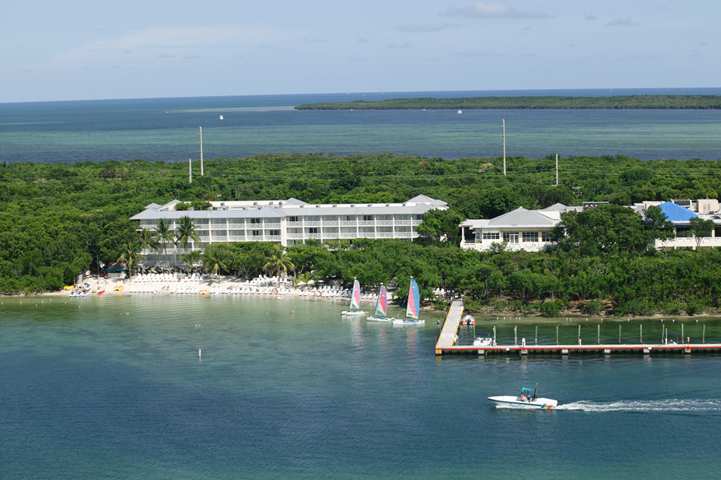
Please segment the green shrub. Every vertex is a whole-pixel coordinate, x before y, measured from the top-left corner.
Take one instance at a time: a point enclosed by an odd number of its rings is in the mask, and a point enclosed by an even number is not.
[[[598,315],[602,312],[603,308],[602,303],[598,300],[590,300],[582,303],[579,308],[583,314],[590,315]]]
[[[559,300],[549,300],[540,304],[540,311],[542,316],[547,317],[558,317],[563,307],[563,303]]]

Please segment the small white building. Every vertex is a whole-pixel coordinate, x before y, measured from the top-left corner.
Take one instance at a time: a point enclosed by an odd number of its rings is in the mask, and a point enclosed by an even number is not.
[[[721,247],[721,214],[718,199],[699,199],[695,200],[647,201],[635,204],[631,207],[643,217],[649,207],[658,207],[667,219],[673,226],[673,237],[665,240],[657,239],[655,243],[655,249],[674,249],[683,248],[694,249],[704,247]],[[691,219],[698,218],[711,221],[714,225],[708,236],[696,237],[691,229]]]
[[[552,233],[555,227],[560,223],[561,215],[569,211],[582,211],[582,206],[568,206],[558,203],[544,209],[536,210],[530,210],[520,207],[512,211],[491,219],[471,219],[464,221],[461,225],[461,248],[482,251],[489,251],[494,244],[503,245],[505,249],[512,251],[527,251],[538,252],[553,244]]]

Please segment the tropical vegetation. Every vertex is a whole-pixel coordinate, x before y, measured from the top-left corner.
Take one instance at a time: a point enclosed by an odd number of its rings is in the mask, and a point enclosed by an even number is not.
[[[418,231],[421,236],[416,242],[381,240],[325,245],[311,244],[284,249],[277,244],[257,243],[216,244],[178,259],[187,267],[215,274],[250,278],[263,274],[296,276],[306,281],[338,281],[348,286],[356,276],[367,289],[385,282],[404,290],[411,275],[417,277],[427,299],[436,287],[463,296],[471,308],[536,312],[551,315],[567,309],[588,314],[697,313],[721,309],[721,250],[655,251],[652,239],[670,235],[669,225],[655,208],[645,220],[623,206],[637,201],[676,198],[719,198],[721,194],[721,161],[669,160],[646,162],[624,157],[561,158],[561,186],[554,186],[554,159],[508,159],[508,176],[503,175],[497,158],[472,158],[453,160],[392,155],[278,155],[235,159],[219,159],[206,162],[206,175],[188,184],[186,165],[145,161],[66,164],[0,164],[0,293],[53,291],[73,282],[79,273],[121,260],[133,272],[143,263],[141,249],[154,249],[159,253],[193,244],[199,238],[191,221],[181,220],[175,232],[165,223],[153,233],[138,233],[138,225],[129,218],[150,203],[164,203],[176,197],[204,209],[209,200],[272,199],[294,197],[310,202],[399,202],[421,193],[448,201],[448,211],[428,213]],[[560,240],[557,249],[539,253],[510,253],[501,248],[484,254],[458,249],[458,222],[465,218],[489,218],[517,207],[540,208],[559,202],[575,204],[592,200],[611,204],[565,216],[556,234]],[[694,221],[691,230],[701,235],[712,227],[706,222]]]
[[[421,98],[398,98],[379,100],[359,100],[347,102],[330,102],[303,104],[294,107],[299,110],[373,110],[396,109],[717,109],[721,108],[721,96],[715,95],[631,95],[629,96],[499,96],[444,98],[425,97]]]

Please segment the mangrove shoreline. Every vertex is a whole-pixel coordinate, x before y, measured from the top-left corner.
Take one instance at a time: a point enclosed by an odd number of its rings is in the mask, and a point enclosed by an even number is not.
[[[296,110],[371,110],[446,109],[460,110],[469,109],[721,109],[721,96],[715,95],[631,95],[627,96],[501,96],[446,98],[423,97],[419,98],[400,98],[370,101],[360,100],[348,102],[329,102],[296,105]]]

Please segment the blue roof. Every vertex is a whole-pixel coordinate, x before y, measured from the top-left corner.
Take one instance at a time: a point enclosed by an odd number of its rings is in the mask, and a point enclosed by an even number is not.
[[[694,218],[698,216],[695,213],[688,209],[671,202],[663,202],[659,207],[669,221],[674,222],[687,222]]]

